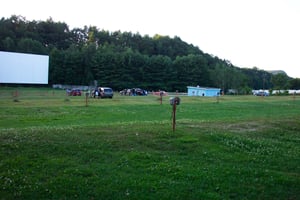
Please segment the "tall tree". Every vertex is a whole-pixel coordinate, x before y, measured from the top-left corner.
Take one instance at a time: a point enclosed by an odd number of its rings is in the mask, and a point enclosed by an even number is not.
[[[63,66],[64,60],[65,58],[64,51],[59,51],[58,49],[54,48],[53,48],[50,53],[49,66],[49,84],[61,84],[65,83],[65,74],[66,70]]]
[[[47,54],[47,49],[38,41],[33,40],[28,38],[23,38],[18,42],[17,51],[19,52],[28,53],[43,54]]]
[[[82,57],[82,61],[81,66],[83,68],[82,81],[81,85],[82,84],[86,85],[91,83],[94,79],[94,75],[93,74],[92,69],[96,62],[95,56],[96,54],[96,42],[95,42],[87,45],[82,48],[82,52],[81,53]]]
[[[7,37],[1,41],[0,44],[0,50],[11,51],[13,52],[16,51],[16,46],[15,42],[12,38],[8,37]]]
[[[289,82],[290,89],[299,90],[300,90],[300,78],[293,78],[295,79],[291,79]]]
[[[174,67],[177,72],[177,79],[180,84],[180,85],[176,86],[182,91],[186,90],[186,86],[194,86],[198,85],[205,86],[209,86],[210,82],[209,74],[207,66],[207,62],[205,58],[203,56],[199,55],[189,55],[187,56],[177,57],[174,61]]]
[[[272,76],[272,77],[271,81],[274,86],[274,89],[286,89],[288,88],[288,84],[289,78],[286,74],[282,73],[278,73],[278,74]]]
[[[41,22],[37,24],[37,30],[41,36],[43,45],[46,46],[52,45],[56,47],[58,49],[65,49],[69,47],[71,43],[70,44],[69,35],[69,29],[67,23],[55,22],[50,18],[45,22]]]

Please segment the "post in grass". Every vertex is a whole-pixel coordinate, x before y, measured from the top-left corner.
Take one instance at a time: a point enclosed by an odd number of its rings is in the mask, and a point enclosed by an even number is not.
[[[90,94],[88,93],[90,92],[86,92],[85,95],[85,102],[86,108],[88,105],[88,98]]]
[[[160,105],[162,105],[163,93],[163,91],[160,91]]]
[[[172,126],[173,132],[175,132],[176,122],[176,109],[177,105],[180,105],[180,98],[178,97],[173,97],[175,98],[170,98],[170,104],[172,107]]]

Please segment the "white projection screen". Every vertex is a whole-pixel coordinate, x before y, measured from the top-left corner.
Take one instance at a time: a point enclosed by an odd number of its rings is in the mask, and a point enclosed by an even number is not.
[[[49,56],[45,55],[28,54],[22,53],[16,53],[0,51],[0,83],[9,83],[32,84],[48,84],[49,59]]]

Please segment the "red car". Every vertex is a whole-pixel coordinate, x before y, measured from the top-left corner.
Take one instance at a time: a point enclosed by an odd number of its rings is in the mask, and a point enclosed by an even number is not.
[[[81,96],[81,90],[77,89],[72,89],[69,94],[69,96]]]

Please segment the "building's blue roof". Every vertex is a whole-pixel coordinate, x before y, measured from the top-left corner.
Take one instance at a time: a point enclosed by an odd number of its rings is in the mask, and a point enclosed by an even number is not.
[[[192,86],[187,86],[188,90],[189,88],[192,89],[196,89],[209,90],[222,90],[220,88],[216,88],[206,87],[196,86],[198,87]]]

